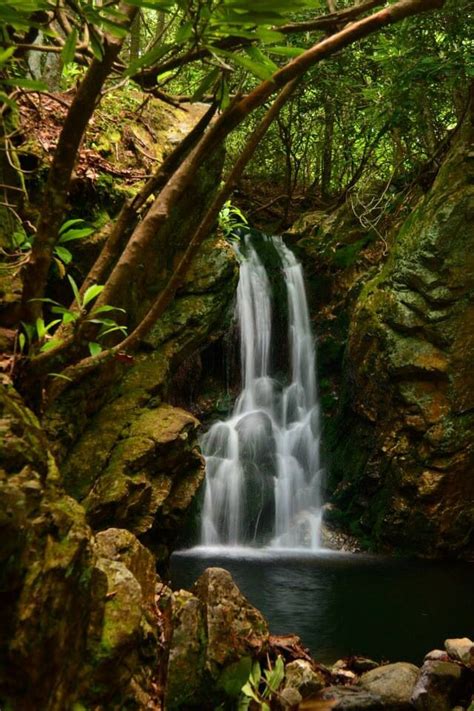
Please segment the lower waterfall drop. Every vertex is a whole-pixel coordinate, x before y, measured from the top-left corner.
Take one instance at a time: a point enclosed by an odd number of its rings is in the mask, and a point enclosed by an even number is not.
[[[264,243],[274,247],[285,283],[288,311],[288,326],[287,330],[289,361],[283,384],[271,372],[272,349],[279,347],[272,333],[272,288],[268,273],[251,241],[251,235],[246,235],[235,249],[241,263],[237,298],[236,315],[240,332],[240,348],[242,375],[242,389],[229,420],[216,422],[204,436],[201,443],[207,471],[201,530],[201,543],[205,545],[269,545],[274,547],[316,549],[320,547],[321,507],[321,483],[319,406],[316,387],[314,339],[311,330],[301,265],[280,237],[263,237]]]

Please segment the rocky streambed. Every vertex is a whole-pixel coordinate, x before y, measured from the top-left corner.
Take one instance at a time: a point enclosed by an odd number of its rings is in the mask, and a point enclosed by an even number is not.
[[[237,708],[238,703],[250,702],[238,708],[260,709],[265,707],[275,709],[350,709],[362,711],[418,709],[422,711],[474,710],[474,642],[467,638],[446,640],[442,649],[428,651],[420,667],[409,662],[382,663],[358,656],[342,659],[330,666],[324,665],[311,658],[296,635],[276,636],[270,634],[266,620],[243,596],[226,570],[219,568],[209,568],[202,574],[191,591],[179,590],[162,593],[160,604],[171,607],[173,624],[168,670],[167,706],[171,709]]]

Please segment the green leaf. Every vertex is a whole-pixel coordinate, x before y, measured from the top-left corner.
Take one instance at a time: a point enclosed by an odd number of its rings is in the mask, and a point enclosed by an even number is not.
[[[271,78],[272,74],[267,65],[264,63],[257,62],[252,60],[247,56],[241,54],[229,52],[224,50],[214,48],[214,51],[219,55],[221,55],[231,60],[253,74],[259,79],[264,80]]]
[[[250,657],[244,657],[236,662],[229,665],[223,670],[217,682],[217,686],[225,691],[228,696],[233,697],[238,697],[244,684],[245,684],[249,677],[252,665],[252,661]]]
[[[71,323],[79,319],[79,314],[75,312],[69,311],[71,310],[66,310],[63,314],[62,321],[64,325]]]
[[[15,51],[15,47],[9,47],[4,50],[0,52],[0,65],[5,63],[11,58]]]
[[[36,331],[40,340],[43,339],[46,333],[45,325],[44,320],[43,318],[38,318],[36,321]]]
[[[44,343],[43,345],[40,349],[40,352],[46,352],[54,349],[62,344],[62,339],[57,338],[53,338]]]
[[[131,76],[137,72],[138,70],[156,63],[173,48],[175,49],[175,46],[171,44],[162,44],[164,45],[157,44],[157,45],[144,54],[144,55],[131,63],[125,74],[127,76]]]
[[[63,233],[68,231],[72,226],[80,224],[84,224],[84,220],[79,218],[75,218],[69,220],[62,224],[62,225],[59,231],[59,235],[62,235]]]
[[[89,351],[91,356],[93,357],[98,355],[103,351],[102,347],[99,343],[95,342],[89,342],[88,345]]]
[[[79,290],[75,281],[69,274],[67,276],[74,294],[75,299],[79,307],[82,309],[82,304],[80,295]]]
[[[58,245],[54,248],[54,252],[57,257],[63,261],[66,265],[71,263],[72,259],[72,253],[66,248]]]
[[[117,326],[112,327],[100,332],[98,337],[101,338],[113,332],[118,331],[119,331],[123,333],[123,335],[127,335],[127,328],[124,326],[115,325]]]
[[[64,45],[63,49],[61,53],[61,57],[64,67],[74,61],[78,35],[77,29],[73,27],[73,29],[66,41]]]
[[[91,24],[88,25],[90,36],[90,42],[92,51],[95,58],[100,61],[103,60],[104,52],[100,38],[96,31]]]
[[[194,26],[192,21],[188,21],[181,26],[176,33],[175,41],[180,44],[186,41],[193,36],[193,32]]]
[[[256,688],[259,685],[261,677],[261,669],[260,665],[258,661],[255,661],[253,665],[252,670],[250,676],[250,681]]]
[[[59,241],[60,244],[63,244],[67,242],[83,238],[88,236],[94,232],[94,228],[86,227],[87,228],[69,230],[65,232],[60,236]]]
[[[2,79],[3,83],[7,85],[25,89],[40,91],[47,91],[48,89],[47,85],[43,82],[37,80],[29,79],[24,77],[20,78],[15,77],[11,79]]]
[[[257,703],[261,703],[259,698],[253,689],[248,682],[242,687],[242,693],[256,701]]]
[[[200,101],[203,97],[215,84],[219,77],[220,69],[216,67],[204,77],[196,90],[193,95],[191,101],[193,102]]]
[[[292,58],[297,57],[304,53],[304,49],[296,47],[282,46],[273,46],[268,48],[268,53],[275,54],[280,56]]]
[[[85,291],[82,304],[84,308],[89,303],[96,298],[104,289],[104,285],[98,285],[96,284],[91,286]]]
[[[20,352],[23,352],[26,344],[26,338],[24,333],[20,333],[18,337],[18,340]]]
[[[96,308],[95,307],[90,311],[91,315],[96,315],[100,313],[105,313],[113,311],[118,311],[126,314],[126,310],[122,308],[118,307],[114,307],[109,305],[104,305]]]

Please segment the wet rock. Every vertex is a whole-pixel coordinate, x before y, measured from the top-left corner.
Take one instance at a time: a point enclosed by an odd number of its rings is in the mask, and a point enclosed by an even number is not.
[[[435,649],[427,653],[424,658],[424,661],[449,661],[448,653],[446,651],[442,650]]]
[[[347,365],[339,424],[346,436],[335,438],[331,451],[333,501],[342,513],[344,520],[381,547],[391,547],[424,555],[469,554],[473,553],[474,493],[472,432],[474,425],[474,340],[471,333],[474,316],[474,253],[471,240],[474,209],[473,161],[468,154],[474,128],[469,114],[431,188],[395,236],[387,263],[361,290],[352,315],[345,361]]]
[[[219,568],[209,568],[203,573],[194,586],[194,593],[202,604],[205,611],[207,641],[206,664],[212,675],[219,672],[222,667],[246,655],[257,656],[264,652],[268,644],[269,636],[268,625],[262,614],[247,601],[233,581],[229,572]],[[232,646],[228,643],[232,639]]]
[[[97,479],[84,501],[89,520],[94,527],[115,526],[126,528],[137,535],[153,535],[153,529],[160,530],[160,544],[164,544],[178,533],[179,526],[204,478],[204,462],[197,445],[197,428],[199,423],[193,416],[181,409],[162,404],[156,408],[146,410],[138,416],[117,443],[102,474]]]
[[[285,666],[285,686],[290,687],[298,691],[302,698],[306,698],[323,688],[325,684],[325,679],[321,674],[314,670],[311,663],[305,660],[295,660]]]
[[[177,708],[200,699],[202,695],[205,676],[206,650],[206,633],[203,607],[198,599],[188,591],[178,591],[172,595],[173,623],[173,630],[168,665],[166,699],[167,707],[171,709]]]
[[[173,625],[169,659],[166,703],[169,710],[183,707],[202,708],[215,700],[216,706],[225,696],[221,682],[224,672],[236,669],[236,673],[240,673],[240,660],[247,660],[248,668],[240,683],[239,689],[247,679],[251,666],[251,658],[255,658],[267,650],[269,636],[267,624],[261,613],[249,603],[236,586],[228,572],[218,568],[210,568],[203,573],[194,586],[193,592],[181,591],[174,593],[171,598]]]
[[[346,662],[347,666],[352,670],[357,673],[362,673],[378,668],[379,664],[373,660],[363,657],[356,656],[354,657],[350,657]]]
[[[339,711],[381,711],[384,707],[381,698],[377,695],[360,688],[354,687],[336,686],[332,686],[327,688],[318,695],[315,700],[326,701],[332,702],[331,710]]]
[[[422,666],[419,677],[413,691],[412,702],[416,709],[420,711],[449,711],[456,702],[463,687],[464,678],[463,670],[459,665],[452,662],[436,661],[426,661]]]
[[[132,533],[124,529],[108,529],[97,534],[95,541],[95,549],[98,556],[109,560],[123,563],[140,585],[143,597],[148,601],[153,600],[158,580],[155,569],[155,561],[151,552],[141,544]]]
[[[73,708],[155,707],[159,700],[159,670],[163,668],[159,638],[164,641],[160,616],[155,606],[155,576],[152,556],[128,531],[104,531],[97,542],[86,520],[84,508],[61,489],[58,471],[37,419],[24,405],[16,393],[7,389],[0,392],[2,443],[6,453],[0,475],[0,583],[2,598],[0,609],[0,706],[31,711],[48,708],[52,711]]]
[[[407,709],[411,708],[411,698],[414,686],[418,676],[419,670],[415,665],[401,662],[378,667],[363,674],[358,681],[359,685],[369,692],[379,696],[382,700],[384,707],[392,709]]]
[[[468,638],[461,638],[457,639],[447,639],[445,642],[445,648],[450,657],[459,661],[469,666],[474,667],[474,642]]]
[[[289,687],[283,689],[279,694],[279,700],[281,707],[287,711],[292,711],[299,708],[299,704],[302,702],[303,698],[300,692],[295,688]]]
[[[357,538],[341,530],[335,525],[327,522],[323,520],[321,527],[321,543],[325,548],[354,553],[362,551]]]

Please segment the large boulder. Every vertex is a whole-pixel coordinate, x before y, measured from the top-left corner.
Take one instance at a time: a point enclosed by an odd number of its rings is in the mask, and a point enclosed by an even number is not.
[[[414,686],[418,678],[419,670],[415,665],[407,663],[400,662],[379,667],[362,674],[358,682],[361,687],[369,692],[380,696],[384,708],[402,711],[412,708],[411,701]]]
[[[423,665],[412,695],[412,702],[417,711],[450,711],[459,699],[464,689],[466,678],[465,670],[459,665],[450,661],[433,661],[427,660]]]
[[[228,572],[219,568],[210,568],[203,573],[194,586],[193,592],[179,591],[172,595],[173,628],[168,667],[167,705],[168,709],[187,708],[214,708],[213,704],[224,698],[231,681],[237,694],[250,673],[250,660],[263,654],[268,647],[269,635],[267,623],[260,612],[249,603],[236,586]]]
[[[68,708],[158,708],[161,696],[160,686],[165,668],[162,643],[165,615],[156,608],[155,597],[158,582],[153,556],[129,531],[106,530],[95,538],[87,522],[84,508],[62,490],[58,471],[37,418],[25,406],[12,388],[4,387],[0,392],[0,418],[2,466],[0,478],[0,706],[13,709],[58,711]]]
[[[379,545],[425,554],[468,553],[474,549],[474,441],[472,435],[474,423],[473,337],[474,305],[474,185],[474,162],[469,147],[473,134],[472,115],[468,115],[432,188],[400,230],[388,260],[381,272],[364,286],[356,304],[350,328],[346,360],[346,384],[338,436],[333,446],[331,466],[333,485],[337,485],[334,501],[343,512],[345,520]]]

